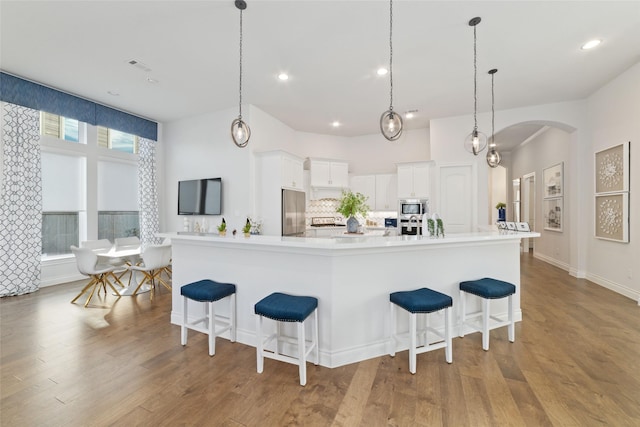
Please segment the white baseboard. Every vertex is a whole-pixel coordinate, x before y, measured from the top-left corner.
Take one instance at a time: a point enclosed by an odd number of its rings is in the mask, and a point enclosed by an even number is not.
[[[534,252],[534,258],[536,258],[555,266],[564,270],[568,272],[570,272],[570,267],[567,263],[561,262],[556,259],[550,257],[546,255],[536,252]]]

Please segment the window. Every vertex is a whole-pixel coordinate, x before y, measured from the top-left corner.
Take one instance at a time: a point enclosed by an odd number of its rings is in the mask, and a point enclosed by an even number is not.
[[[98,146],[101,147],[110,149],[134,154],[138,153],[138,137],[134,135],[100,126],[98,126]]]
[[[139,213],[136,211],[98,211],[98,239],[108,239],[112,242],[115,242],[115,238],[135,236],[139,237]]]
[[[49,256],[71,254],[70,245],[79,246],[79,216],[77,212],[43,212],[42,219],[42,256]]]
[[[40,114],[40,134],[72,142],[79,142],[79,121],[50,113],[42,112]]]

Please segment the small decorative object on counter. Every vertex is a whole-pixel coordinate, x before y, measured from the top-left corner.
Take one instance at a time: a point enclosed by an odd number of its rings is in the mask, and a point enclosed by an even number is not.
[[[251,232],[252,226],[251,222],[249,218],[247,218],[246,222],[242,230],[244,234],[245,237],[249,237]]]
[[[428,219],[427,220],[427,227],[430,238],[435,236],[435,223],[434,219],[430,218]]]
[[[506,204],[502,202],[498,202],[500,203],[497,203],[496,208],[498,211],[498,221],[504,222],[505,220],[506,222]]]
[[[436,237],[442,236],[444,239],[445,235],[444,232],[444,228],[442,219],[438,218],[436,220]]]
[[[347,218],[347,233],[357,233],[358,231],[359,222],[355,217],[355,215],[359,214],[366,217],[370,207],[366,204],[367,197],[360,193],[355,193],[343,190],[339,207],[335,210],[345,218]]]
[[[226,236],[226,222],[224,218],[223,216],[221,224],[218,226],[217,227],[219,234],[222,237]]]
[[[183,231],[188,232],[190,231],[190,222],[188,218],[186,217],[184,217],[183,224]]]

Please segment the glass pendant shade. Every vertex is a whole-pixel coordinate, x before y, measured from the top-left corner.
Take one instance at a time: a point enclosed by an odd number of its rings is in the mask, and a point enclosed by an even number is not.
[[[403,123],[401,115],[391,110],[386,110],[382,115],[380,119],[380,129],[383,135],[387,140],[392,141],[396,140],[401,136],[403,127]]]
[[[250,127],[240,118],[236,118],[232,123],[231,128],[231,132],[232,138],[234,142],[238,147],[242,148],[247,145],[251,135]]]
[[[487,163],[491,168],[495,168],[500,164],[501,160],[501,156],[495,147],[491,147],[488,151],[486,157]]]
[[[477,155],[486,148],[487,144],[487,138],[485,134],[475,129],[465,138],[464,145],[465,149],[472,154]]]

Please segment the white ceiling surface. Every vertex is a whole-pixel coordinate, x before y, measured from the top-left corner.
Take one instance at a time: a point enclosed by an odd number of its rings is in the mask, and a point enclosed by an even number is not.
[[[640,60],[640,1],[398,1],[394,2],[393,69],[395,111],[419,110],[415,119],[405,121],[406,129],[427,128],[430,119],[473,113],[473,32],[468,20],[478,15],[483,19],[478,28],[478,110],[484,112],[491,110],[490,68],[500,69],[495,76],[495,110],[582,99]],[[3,71],[161,122],[238,106],[239,14],[232,0],[216,1],[0,1],[0,66]],[[298,131],[348,136],[379,133],[379,116],[389,107],[389,78],[376,76],[376,70],[389,61],[389,3],[385,1],[292,1],[249,0],[244,15],[244,58],[243,103],[253,104]],[[581,51],[580,46],[591,38],[602,38],[602,45],[591,51]],[[127,64],[133,58],[152,69],[147,72]],[[276,77],[282,70],[290,74],[289,82],[281,82]],[[338,129],[330,126],[335,119],[343,123]],[[147,78],[158,80],[156,84],[147,83]]]

